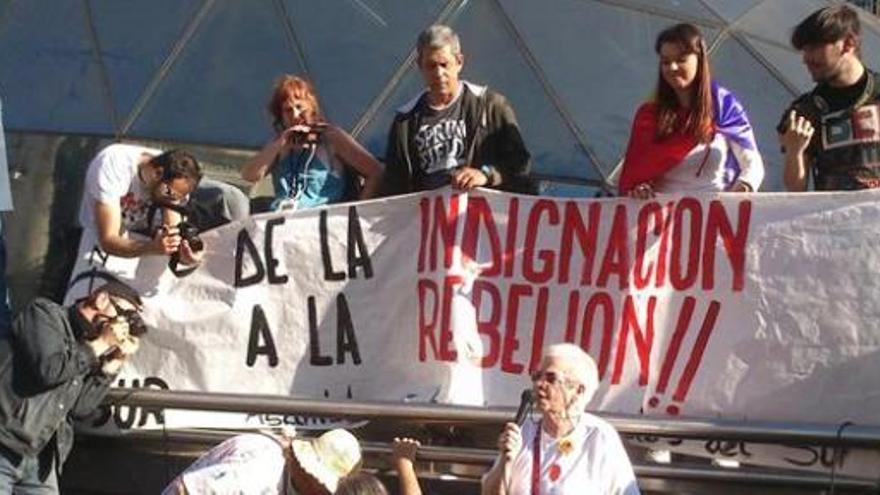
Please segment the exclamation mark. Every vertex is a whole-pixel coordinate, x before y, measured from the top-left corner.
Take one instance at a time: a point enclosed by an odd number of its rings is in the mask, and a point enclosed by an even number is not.
[[[651,397],[648,403],[649,407],[654,408],[658,406],[660,401],[659,396],[665,393],[667,388],[672,371],[680,350],[681,344],[689,327],[696,301],[694,297],[689,296],[684,299],[682,307],[680,311],[678,321],[663,362],[658,383],[656,387],[655,396]]]
[[[717,301],[712,301],[709,306],[707,314],[699,333],[686,366],[672,397],[673,401],[680,403],[684,402],[694,377],[699,367],[705,350],[719,314],[721,304]],[[667,412],[671,415],[678,415],[680,410],[678,405],[672,404],[667,407]]]

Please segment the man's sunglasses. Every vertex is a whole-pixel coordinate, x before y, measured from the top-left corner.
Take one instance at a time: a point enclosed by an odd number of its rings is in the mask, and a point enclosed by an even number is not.
[[[124,318],[128,325],[130,336],[139,337],[147,332],[148,328],[137,310],[124,308],[114,301],[112,297],[109,299],[116,312],[118,317]]]
[[[179,193],[174,190],[168,182],[161,182],[159,185],[159,192],[162,198],[169,203],[175,205],[181,205],[187,202],[187,196],[185,195],[181,196]]]

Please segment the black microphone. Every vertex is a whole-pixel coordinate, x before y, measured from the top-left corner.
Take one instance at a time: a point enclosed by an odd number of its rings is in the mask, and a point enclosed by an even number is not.
[[[533,400],[533,394],[531,389],[526,389],[522,392],[521,397],[520,404],[515,416],[514,421],[518,426],[522,426],[527,416],[532,404]]]

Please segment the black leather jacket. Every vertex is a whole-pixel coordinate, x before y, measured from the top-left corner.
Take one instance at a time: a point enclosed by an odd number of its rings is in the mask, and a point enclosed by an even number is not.
[[[75,307],[65,308],[47,299],[36,299],[25,308],[13,322],[10,335],[0,336],[0,443],[6,450],[21,456],[38,456],[47,447],[54,443],[57,467],[59,472],[73,445],[73,420],[87,416],[100,404],[109,388],[113,378],[100,372],[97,356],[80,338],[88,324]]]

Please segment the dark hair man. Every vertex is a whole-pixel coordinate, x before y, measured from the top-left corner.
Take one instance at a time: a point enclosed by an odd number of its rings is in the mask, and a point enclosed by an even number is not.
[[[157,229],[151,238],[138,239],[128,236],[130,232],[145,231],[152,225],[151,206],[156,204],[178,206],[185,204],[202,179],[202,170],[196,159],[184,151],[176,150],[160,153],[156,150],[127,144],[114,144],[105,148],[92,160],[87,171],[84,194],[80,210],[80,221],[84,230],[83,239],[87,242],[95,242],[103,252],[114,256],[130,258],[153,254],[170,255],[179,252],[183,264],[193,264],[199,261],[199,256],[186,241],[182,240],[174,227],[182,220],[180,214],[172,209],[162,210],[162,228]]]
[[[102,402],[118,370],[139,347],[138,337],[146,330],[140,317],[141,299],[134,290],[116,279],[102,284],[71,307],[63,307],[47,299],[38,298],[23,309],[12,325],[10,333],[0,336],[0,493],[41,494],[58,492],[57,476],[73,445],[72,420],[87,416]]]
[[[522,140],[513,109],[501,93],[458,79],[465,60],[457,34],[448,26],[434,25],[422,32],[417,41],[417,65],[427,88],[423,93],[399,109],[391,128],[386,153],[385,192],[394,194],[433,189],[449,184],[458,189],[467,190],[483,186],[528,192],[531,188],[526,178],[530,164],[530,156]]]
[[[793,191],[805,191],[812,172],[815,190],[855,190],[880,186],[880,107],[878,101],[880,94],[876,73],[866,69],[860,59],[860,26],[857,12],[844,4],[818,9],[805,19],[794,29],[791,39],[792,46],[801,52],[805,66],[817,84],[813,90],[799,97],[785,112],[777,128],[785,156],[784,182],[787,189]]]

